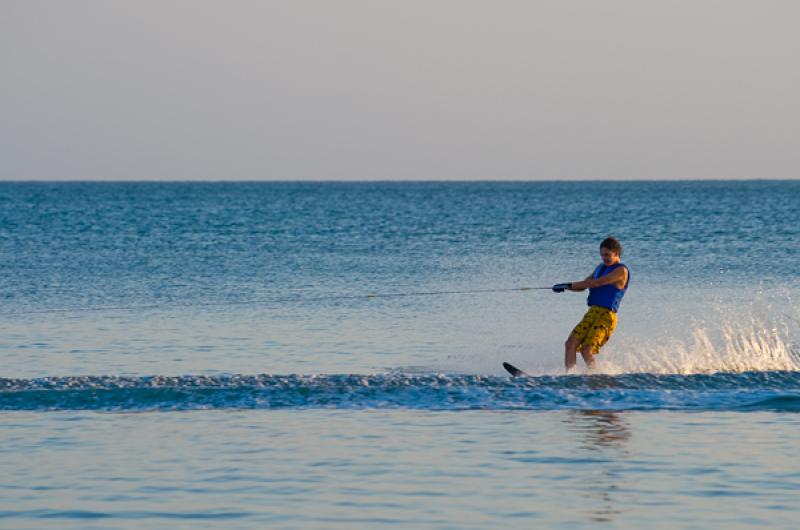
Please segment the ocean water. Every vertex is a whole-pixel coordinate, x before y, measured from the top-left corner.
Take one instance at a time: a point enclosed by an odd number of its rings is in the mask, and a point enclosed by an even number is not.
[[[794,453],[800,439],[800,216],[800,181],[716,181],[712,182],[387,183],[0,183],[0,255],[4,269],[0,319],[0,433],[0,528],[140,528],[144,525],[196,528],[643,528],[795,528],[800,515],[800,468]],[[617,331],[599,357],[597,372],[563,375],[563,341],[585,310],[585,294],[523,289],[582,279],[597,265],[599,241],[611,234],[621,239],[632,282],[620,311]],[[531,377],[511,379],[503,372],[502,360],[522,367]]]

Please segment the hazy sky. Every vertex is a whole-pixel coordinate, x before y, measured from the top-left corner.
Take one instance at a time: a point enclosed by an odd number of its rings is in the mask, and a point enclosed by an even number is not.
[[[800,178],[800,1],[664,0],[509,1],[421,0],[220,1],[180,0],[0,0],[0,179],[389,179]]]

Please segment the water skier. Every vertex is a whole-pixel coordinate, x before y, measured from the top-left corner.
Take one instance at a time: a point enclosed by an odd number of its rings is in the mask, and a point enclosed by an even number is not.
[[[595,358],[602,346],[606,344],[616,328],[619,305],[628,287],[630,275],[627,266],[621,262],[622,247],[619,241],[611,236],[600,243],[600,254],[602,261],[590,276],[581,281],[553,285],[552,290],[558,294],[566,290],[579,292],[589,288],[587,303],[589,308],[581,321],[573,330],[565,343],[565,368],[568,373],[576,364],[576,352],[580,351],[589,369],[594,368]]]

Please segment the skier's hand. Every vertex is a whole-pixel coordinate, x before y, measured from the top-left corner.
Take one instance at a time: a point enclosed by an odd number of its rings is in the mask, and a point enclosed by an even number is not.
[[[570,288],[572,284],[570,283],[559,283],[561,284],[556,284],[552,287],[552,291],[558,293],[564,292],[566,290]]]

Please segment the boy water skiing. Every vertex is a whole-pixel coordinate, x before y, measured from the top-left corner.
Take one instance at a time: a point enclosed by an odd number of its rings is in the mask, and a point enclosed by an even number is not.
[[[553,285],[552,290],[558,294],[566,290],[579,292],[589,288],[587,303],[589,308],[581,321],[573,330],[565,343],[565,368],[568,373],[576,364],[576,351],[580,351],[588,367],[593,368],[595,363],[594,358],[612,335],[617,324],[617,313],[621,301],[628,287],[630,276],[627,266],[621,263],[622,246],[618,240],[608,236],[600,245],[600,254],[602,262],[591,275],[581,281]]]

